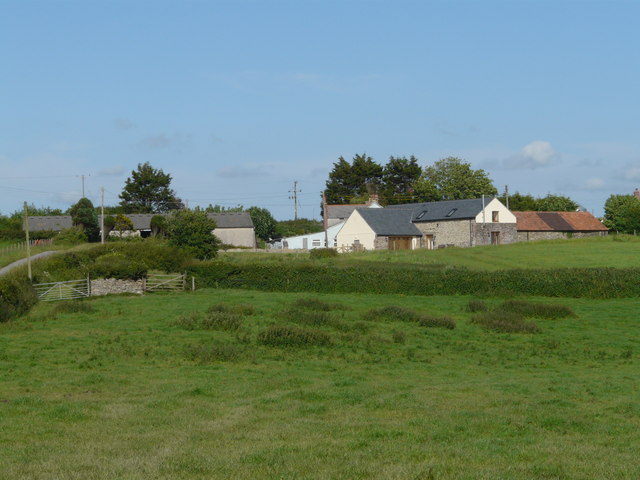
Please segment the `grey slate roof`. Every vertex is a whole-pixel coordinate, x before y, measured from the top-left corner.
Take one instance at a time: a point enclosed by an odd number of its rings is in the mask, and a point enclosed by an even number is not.
[[[483,200],[479,199],[451,200],[444,201],[420,203],[387,206],[387,210],[406,210],[412,213],[412,221],[416,223],[446,220],[454,220],[474,218],[482,211]],[[484,202],[485,206],[494,198],[485,196]]]
[[[248,212],[230,212],[228,213],[208,213],[208,217],[212,219],[216,222],[218,228],[253,228],[254,225]]]
[[[358,208],[358,212],[377,235],[386,236],[422,236],[420,230],[411,222],[412,216],[412,210]]]
[[[350,216],[352,212],[358,208],[368,207],[366,204],[342,204],[328,205],[326,206],[328,214],[327,219],[337,219],[346,220]]]
[[[29,216],[28,219],[30,231],[58,231],[72,227],[72,221],[71,216],[62,215],[64,216]]]

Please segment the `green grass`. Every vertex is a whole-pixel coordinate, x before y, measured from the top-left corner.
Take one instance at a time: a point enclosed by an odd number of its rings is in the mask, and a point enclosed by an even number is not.
[[[634,479],[640,477],[637,446],[640,442],[640,404],[637,385],[640,330],[637,299],[605,300],[531,298],[536,301],[570,306],[577,316],[558,319],[535,318],[539,334],[495,333],[472,323],[468,297],[406,297],[398,295],[313,295],[318,300],[347,308],[332,311],[346,327],[292,325],[278,315],[310,295],[265,293],[236,290],[203,290],[195,293],[97,299],[87,302],[94,311],[40,303],[26,318],[0,325],[0,471],[5,479],[243,479],[247,478],[516,479]],[[180,316],[205,313],[210,306],[220,304],[254,305],[253,315],[245,315],[239,330],[184,329],[175,323]],[[402,306],[433,317],[450,316],[456,320],[456,329],[425,328],[415,322],[362,320],[364,312],[392,305]],[[258,342],[259,335],[275,324],[317,329],[330,338],[332,343],[271,346]],[[501,304],[502,299],[484,299],[490,310]]]
[[[0,245],[0,268],[5,266],[16,261],[27,257],[27,249],[25,248],[3,252],[2,249],[3,246],[10,246],[8,245]],[[47,251],[53,250],[57,250],[61,248],[60,246],[50,245],[42,246],[31,247],[31,255],[33,255]]]

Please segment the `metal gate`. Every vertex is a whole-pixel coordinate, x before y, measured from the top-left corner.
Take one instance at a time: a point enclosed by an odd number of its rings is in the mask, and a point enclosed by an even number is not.
[[[89,297],[91,293],[90,279],[89,278],[81,280],[76,280],[35,284],[33,286],[36,292],[38,299],[42,301],[53,301],[77,299]]]
[[[144,291],[150,292],[155,291],[183,291],[185,288],[186,274],[149,274],[144,282]]]

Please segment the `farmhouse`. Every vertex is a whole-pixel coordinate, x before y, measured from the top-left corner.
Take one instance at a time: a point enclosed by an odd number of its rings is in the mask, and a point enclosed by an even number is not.
[[[526,241],[584,237],[593,236],[603,236],[608,234],[608,229],[596,218],[590,212],[548,212],[524,211],[522,212],[513,212],[517,220],[518,241]]]
[[[338,248],[390,249],[391,250],[425,248],[430,249],[454,246],[461,247],[469,247],[479,245],[510,243],[517,241],[516,218],[497,198],[485,199],[456,200],[399,205],[395,205],[379,210],[356,209],[336,236]]]
[[[256,242],[254,225],[248,212],[231,212],[229,213],[208,213],[207,216],[216,222],[216,228],[212,233],[220,239],[224,244],[243,247],[255,248]],[[72,227],[72,217],[68,216],[29,216],[29,227],[31,231],[58,231]],[[146,237],[151,235],[151,219],[156,215],[152,214],[128,214],[127,217],[133,222],[133,235]],[[166,217],[170,214],[162,214]]]

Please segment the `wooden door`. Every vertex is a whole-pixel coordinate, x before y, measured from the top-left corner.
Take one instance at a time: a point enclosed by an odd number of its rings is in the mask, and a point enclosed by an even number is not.
[[[408,250],[412,249],[412,237],[389,237],[389,250]]]
[[[426,249],[430,250],[434,249],[434,235],[425,235],[425,245]]]

